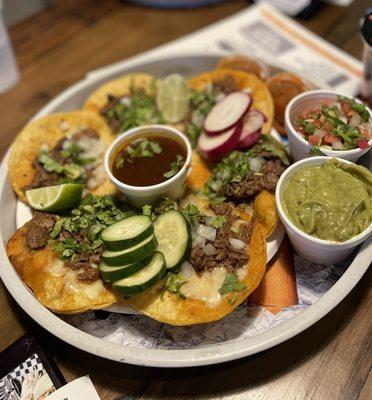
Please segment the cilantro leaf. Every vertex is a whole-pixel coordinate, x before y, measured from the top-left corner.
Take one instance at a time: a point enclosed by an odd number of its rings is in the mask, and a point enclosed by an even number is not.
[[[224,281],[219,291],[221,295],[225,295],[231,292],[240,292],[246,289],[247,286],[244,283],[240,282],[238,276],[235,275],[230,273],[227,273]]]
[[[182,166],[182,164],[184,160],[182,156],[181,155],[177,155],[176,161],[173,161],[170,165],[170,170],[164,173],[163,176],[168,179],[172,177],[178,173]]]
[[[309,155],[314,156],[325,156],[327,155],[323,153],[318,146],[312,146],[309,152]]]
[[[217,229],[222,227],[226,222],[227,220],[226,216],[220,215],[219,214],[216,218],[215,217],[211,223],[211,226]]]
[[[172,293],[177,294],[181,298],[185,298],[185,297],[181,292],[180,290],[183,285],[188,282],[184,278],[181,273],[177,273],[177,274],[169,272],[165,275],[165,280],[163,288],[162,287],[161,297],[163,297],[165,291],[168,291]]]

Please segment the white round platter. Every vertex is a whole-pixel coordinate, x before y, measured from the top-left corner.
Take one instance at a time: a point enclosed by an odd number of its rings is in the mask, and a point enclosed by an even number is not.
[[[315,302],[299,308],[297,313],[285,318],[267,329],[259,330],[247,335],[241,335],[240,329],[252,323],[255,317],[247,318],[247,312],[242,307],[219,323],[182,328],[166,327],[141,315],[122,315],[110,313],[107,324],[96,320],[93,313],[87,313],[73,317],[61,317],[52,313],[37,301],[30,290],[25,286],[8,260],[5,248],[7,240],[16,230],[17,200],[7,179],[7,154],[0,167],[0,257],[1,261],[0,276],[9,291],[25,312],[51,333],[73,346],[98,356],[125,363],[147,366],[168,367],[182,367],[214,364],[232,360],[257,353],[285,341],[308,328],[335,307],[352,289],[361,278],[369,266],[372,255],[372,238],[363,244],[345,266],[337,267],[337,271],[328,270],[333,280],[319,295]],[[160,77],[172,72],[179,72],[188,75],[211,69],[215,66],[219,56],[188,55],[137,63],[131,62],[129,67],[123,66],[102,74],[80,81],[59,95],[38,113],[35,118],[52,112],[70,110],[80,107],[90,92],[107,80],[124,73],[135,71],[148,72]],[[108,326],[126,328],[125,335],[131,337],[131,341],[119,340],[110,330],[106,336],[102,332],[108,331]],[[148,339],[158,331],[167,333],[167,346]],[[301,271],[308,271],[312,269],[322,272],[322,267],[300,262]],[[194,338],[200,337],[206,339],[198,341],[192,340],[183,346],[182,341],[176,342],[184,334]],[[236,330],[232,333],[224,330],[230,324],[237,320]],[[176,338],[175,343],[169,343],[169,333]]]

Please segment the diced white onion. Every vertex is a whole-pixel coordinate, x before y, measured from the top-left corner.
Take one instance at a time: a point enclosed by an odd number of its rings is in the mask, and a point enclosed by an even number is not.
[[[255,157],[251,159],[250,160],[250,170],[256,173],[260,172],[263,165],[264,165],[265,161],[262,157]]]
[[[229,240],[231,247],[235,250],[240,250],[244,249],[246,245],[242,240],[234,238],[230,238]]]
[[[345,116],[339,116],[338,118],[343,122],[346,124],[347,124],[347,117]]]
[[[193,247],[197,246],[204,247],[206,242],[206,238],[200,235],[196,235],[194,239],[193,240],[192,245],[193,243]]]
[[[335,150],[344,150],[344,146],[341,141],[333,143],[332,144],[332,148]]]
[[[186,261],[181,265],[181,267],[180,271],[184,279],[188,280],[190,278],[194,275],[195,275],[195,271],[193,267],[190,262]]]
[[[252,88],[250,87],[246,87],[241,91],[248,94],[252,93]]]
[[[191,120],[192,124],[196,126],[197,127],[201,128],[203,126],[205,117],[204,116],[200,111],[196,110],[194,110],[191,115]]]
[[[130,107],[132,103],[132,99],[128,96],[125,96],[123,97],[119,100],[121,104],[122,104],[127,107]]]
[[[203,249],[204,253],[208,256],[212,255],[217,252],[216,251],[216,250],[214,246],[208,243]]]
[[[49,150],[49,146],[47,144],[43,143],[44,144],[41,144],[39,149],[41,150],[39,151],[46,151],[46,152]]]
[[[208,240],[213,241],[216,239],[216,235],[217,231],[215,228],[200,224],[197,229],[197,231],[198,235],[202,236]]]
[[[358,127],[360,125],[361,121],[361,117],[358,113],[354,113],[356,114],[353,114],[349,122],[349,125],[353,127]]]

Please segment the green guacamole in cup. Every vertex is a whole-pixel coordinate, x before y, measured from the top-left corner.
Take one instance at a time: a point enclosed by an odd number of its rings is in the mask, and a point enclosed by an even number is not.
[[[294,225],[304,232],[320,239],[338,242],[344,242],[359,234],[369,227],[372,222],[372,173],[367,169],[359,165],[342,163],[336,159],[327,160],[322,164],[303,167],[291,174],[284,186],[282,192],[282,204],[285,213]]]

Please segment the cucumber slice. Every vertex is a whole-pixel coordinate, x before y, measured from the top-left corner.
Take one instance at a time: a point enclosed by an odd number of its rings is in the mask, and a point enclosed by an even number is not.
[[[138,262],[151,255],[156,248],[157,242],[153,234],[136,245],[121,251],[112,251],[106,250],[102,253],[102,257],[105,263],[110,266],[121,266],[129,264]]]
[[[192,239],[191,235],[191,231],[189,223],[181,213],[172,209],[160,215],[154,222],[154,231],[158,244],[157,250],[163,253],[165,258],[168,270],[172,270],[180,267],[184,260],[188,258],[191,250]]]
[[[153,233],[153,225],[151,219],[145,215],[134,215],[115,223],[104,230],[101,235],[101,238],[104,243],[106,249],[112,251],[118,251],[126,249],[135,245],[143,241]]]
[[[145,267],[135,274],[131,276],[124,279],[119,280],[113,283],[112,288],[118,293],[127,296],[133,295],[144,291],[152,286],[161,279],[164,274],[166,270],[166,266],[165,259],[163,254],[157,251],[155,251],[151,260],[149,264]]]
[[[103,260],[99,265],[99,269],[102,279],[107,282],[113,282],[130,276],[134,274],[143,268],[151,261],[152,255],[139,262],[115,267],[107,265]]]

